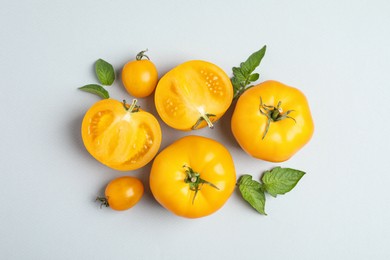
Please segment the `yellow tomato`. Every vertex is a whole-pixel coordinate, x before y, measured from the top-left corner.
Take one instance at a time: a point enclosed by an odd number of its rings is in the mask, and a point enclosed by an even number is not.
[[[91,155],[100,162],[111,168],[124,171],[137,169],[145,165],[152,160],[157,153],[161,143],[161,131],[160,126],[157,120],[153,115],[137,108],[135,99],[130,107],[116,100],[110,99],[104,99],[96,103],[88,110],[83,119],[81,132],[83,141],[86,148]]]
[[[128,176],[123,176],[125,177],[120,177],[113,180],[108,184],[105,190],[105,197],[98,197],[97,200],[101,202],[105,206],[119,211],[124,210],[131,208],[138,203],[142,196],[144,191],[143,183],[137,178]]]
[[[254,157],[264,160],[274,162],[281,162],[290,158],[310,140],[314,131],[314,126],[311,114],[307,100],[303,93],[299,90],[276,81],[266,81],[245,91],[238,100],[232,117],[231,124],[233,134],[242,149]]]
[[[233,97],[233,88],[229,77],[222,69],[215,65],[205,61],[195,60],[186,62],[178,66],[167,73],[161,78],[156,88],[155,95],[155,103],[157,111],[160,116],[165,123],[175,129],[184,130],[198,129],[206,126],[213,127],[212,122],[216,121],[224,114],[231,104]]]
[[[236,178],[235,170],[232,158],[228,150],[221,144],[211,139],[199,136],[187,136],[178,140],[166,148],[156,156],[152,166],[150,177],[150,187],[153,194],[157,201],[163,206],[175,214],[183,217],[192,218],[202,217],[211,214],[221,208],[230,196],[235,188]]]
[[[142,98],[151,95],[155,88],[157,84],[158,78],[158,73],[156,68],[154,64],[144,53],[146,51],[141,51],[137,56],[135,60],[129,62],[123,67],[121,77],[122,75],[122,82],[126,89],[129,94],[135,97]],[[148,59],[141,59],[145,57]]]

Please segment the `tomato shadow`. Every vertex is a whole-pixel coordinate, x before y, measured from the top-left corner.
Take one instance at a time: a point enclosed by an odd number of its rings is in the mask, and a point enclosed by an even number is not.
[[[218,135],[220,135],[225,144],[230,144],[227,146],[230,146],[236,148],[240,148],[231,130],[231,120],[234,110],[236,103],[234,100],[229,108],[222,117],[221,117],[217,123],[219,125],[215,130],[219,131]]]
[[[69,137],[74,148],[78,150],[78,152],[82,151],[81,152],[82,155],[89,158],[89,156],[86,151],[83,144],[81,133],[81,126],[84,115],[85,114],[80,114],[76,117],[72,118],[70,122],[68,123]]]

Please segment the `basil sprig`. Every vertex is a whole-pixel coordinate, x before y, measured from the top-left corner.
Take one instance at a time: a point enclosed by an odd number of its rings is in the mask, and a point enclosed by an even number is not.
[[[113,66],[109,63],[101,59],[98,59],[95,63],[95,72],[98,79],[100,83],[107,86],[112,85],[115,79],[115,72]],[[107,99],[110,97],[108,91],[98,84],[88,84],[77,89],[79,89],[86,92],[98,95],[99,97],[103,99]]]
[[[231,79],[234,91],[234,98],[237,98],[247,89],[253,86],[250,84],[258,80],[260,76],[258,73],[253,73],[254,71],[259,65],[265,54],[266,50],[266,46],[263,46],[260,50],[250,55],[246,61],[241,63],[239,67],[232,67],[233,72],[233,76]]]
[[[274,197],[278,195],[282,195],[290,191],[294,188],[305,173],[301,171],[289,168],[274,167],[272,170],[264,172],[260,182],[253,180],[251,175],[246,174],[240,177],[237,184],[240,192],[244,200],[248,202],[253,208],[261,214],[266,215],[265,210],[265,193],[267,193]]]

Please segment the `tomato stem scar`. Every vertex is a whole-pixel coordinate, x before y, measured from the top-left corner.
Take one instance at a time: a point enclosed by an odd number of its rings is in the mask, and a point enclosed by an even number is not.
[[[283,113],[283,109],[281,107],[282,102],[280,100],[276,106],[277,107],[264,104],[263,103],[261,95],[260,97],[260,101],[259,110],[261,114],[267,117],[267,122],[265,131],[262,137],[263,140],[267,134],[271,123],[274,122],[280,121],[287,118],[292,119],[296,124],[296,119],[288,115],[293,111],[295,110],[288,110],[287,112]]]

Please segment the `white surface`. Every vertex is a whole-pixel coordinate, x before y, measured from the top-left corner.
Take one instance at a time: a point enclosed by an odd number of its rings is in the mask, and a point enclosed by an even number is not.
[[[0,211],[0,259],[269,259],[390,259],[390,214],[388,158],[389,154],[390,40],[390,5],[388,1],[349,0],[306,1],[71,1],[2,1],[0,12],[0,54],[1,88],[0,103],[1,133],[0,196],[2,200]],[[128,212],[115,212],[109,209],[100,210],[94,199],[111,179],[125,174],[100,165],[84,150],[80,136],[80,125],[84,112],[99,98],[77,90],[81,85],[98,82],[93,73],[93,62],[99,58],[107,59],[118,70],[139,51],[147,48],[161,75],[177,64],[190,59],[203,59],[216,63],[231,75],[231,69],[266,43],[268,49],[260,69],[261,80],[275,79],[301,89],[308,97],[316,125],[316,132],[311,142],[292,159],[279,165],[305,170],[307,174],[293,191],[276,199],[267,197],[267,216],[261,216],[245,204],[236,192],[220,211],[206,218],[191,220],[176,217],[157,204],[147,187],[149,166],[129,174],[140,177],[146,186],[146,193],[138,205]],[[276,165],[249,158],[235,143],[229,129],[230,110],[213,131],[206,129],[192,133],[212,137],[226,145],[233,154],[238,175],[249,172],[256,178],[264,171]],[[180,137],[189,134],[172,130],[163,125],[163,147]],[[109,90],[115,99],[130,99],[118,81]],[[152,98],[140,101],[145,108],[154,111]]]

